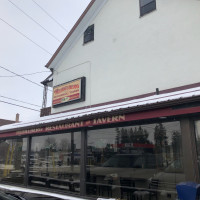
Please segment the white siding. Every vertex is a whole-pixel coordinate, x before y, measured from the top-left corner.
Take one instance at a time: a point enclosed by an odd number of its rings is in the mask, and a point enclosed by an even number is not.
[[[151,92],[154,92],[157,87],[161,90],[190,84],[200,82],[199,76],[200,72],[199,60],[200,56],[200,1],[194,0],[157,0],[157,10],[140,18],[139,15],[139,0],[109,0],[94,21],[95,29],[94,41],[84,45],[82,36],[67,56],[64,56],[54,74],[54,86],[64,83],[82,76],[86,76],[86,101],[53,109],[53,112],[58,112],[80,107],[121,99]]]

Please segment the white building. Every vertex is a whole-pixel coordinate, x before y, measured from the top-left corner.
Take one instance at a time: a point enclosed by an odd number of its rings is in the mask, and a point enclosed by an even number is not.
[[[0,127],[0,137],[22,146],[23,151],[27,148],[27,158],[33,153],[37,153],[40,160],[48,160],[45,166],[35,166],[31,163],[33,171],[29,170],[30,159],[27,160],[24,176],[15,173],[11,170],[0,173],[2,181],[13,182],[17,177],[19,182],[27,185],[66,191],[73,195],[95,198],[99,196],[126,199],[130,200],[139,197],[143,199],[173,199],[177,198],[176,185],[181,182],[186,181],[200,182],[198,159],[200,155],[200,87],[199,74],[200,30],[199,26],[200,14],[200,1],[194,0],[93,0],[61,44],[46,66],[54,73],[42,83],[53,86],[53,93],[51,114],[31,122],[26,122]],[[9,156],[17,150],[13,145],[8,151],[8,163],[17,158]],[[43,112],[49,109],[44,107]],[[66,154],[68,159],[63,159]],[[15,171],[20,170],[15,166]]]
[[[200,16],[199,7],[200,2],[185,0],[179,1],[170,0],[166,2],[161,0],[156,1],[156,10],[141,17],[140,12],[139,0],[105,0],[101,1],[96,1],[85,15],[79,24],[75,25],[76,29],[67,37],[59,50],[54,54],[53,59],[47,65],[48,68],[53,69],[53,87],[83,76],[86,77],[86,99],[83,103],[68,105],[53,109],[51,113],[55,113],[81,107],[89,106],[155,92],[156,88],[163,90],[199,83],[199,70],[200,30],[197,24]],[[94,25],[94,40],[85,44],[83,38],[84,32],[89,25]],[[155,2],[150,0],[145,2]]]

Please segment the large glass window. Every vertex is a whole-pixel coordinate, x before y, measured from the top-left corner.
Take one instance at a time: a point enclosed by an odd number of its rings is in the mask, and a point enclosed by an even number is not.
[[[10,139],[0,140],[0,180],[5,181],[17,183],[22,184],[24,183],[24,178],[25,168],[26,158],[27,144],[27,140],[26,138],[23,138],[19,139]]]
[[[134,126],[111,128],[107,129],[93,130],[88,132],[87,159],[87,194],[92,195],[125,199],[133,199],[133,197],[139,198],[142,196],[149,199],[176,199],[176,192],[175,188],[176,184],[185,180],[184,171],[182,161],[182,143],[181,138],[180,123],[176,121],[177,122],[172,122]]]
[[[196,120],[198,121],[195,121],[195,127],[196,137],[196,141],[197,155],[198,164],[199,166],[198,165],[199,169],[200,172],[200,120]]]
[[[81,148],[80,144],[81,136],[80,132],[75,132],[71,133],[67,133],[52,135],[41,136],[32,138],[31,153],[30,157],[29,176],[29,184],[34,185],[66,190],[73,192],[80,192],[80,152]]]

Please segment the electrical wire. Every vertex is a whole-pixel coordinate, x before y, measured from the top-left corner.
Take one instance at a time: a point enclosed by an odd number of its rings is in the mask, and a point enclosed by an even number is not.
[[[0,18],[0,20],[6,24],[10,27],[17,32],[30,41],[41,49],[47,53],[52,56],[54,54],[51,53],[47,50],[35,42],[27,36],[14,27],[4,20],[5,19]]]
[[[30,103],[29,103],[19,100],[8,97],[7,97],[0,95],[1,98],[3,98],[15,101],[27,104],[38,107],[40,108],[41,106]]]
[[[34,75],[40,73],[47,73],[48,72],[49,74],[49,71],[40,71],[42,72],[38,72],[27,74],[22,74],[19,76],[27,76]],[[12,76],[0,76],[0,78],[5,78],[3,77],[7,78],[11,78],[16,77],[19,75],[14,75]]]
[[[16,75],[17,76],[22,78],[38,86],[43,88],[43,86],[39,85],[39,84],[28,79],[23,77],[23,76],[20,75],[12,71],[11,71],[4,67],[0,66],[0,68],[1,68],[11,73]]]
[[[5,103],[11,105],[17,106],[20,107],[31,110],[39,112],[41,111],[37,110],[23,106],[18,105],[16,104],[10,103],[3,101],[0,100],[1,103]]]
[[[62,25],[54,18],[42,7],[41,8],[41,4],[40,6],[35,0],[32,0],[33,4],[34,2],[36,6],[37,5],[45,14],[46,12],[47,17],[48,16],[58,25],[65,31],[68,32],[67,28],[66,30],[65,27]]]
[[[36,85],[43,88],[43,86],[26,78],[8,69],[4,67],[0,66],[0,68],[1,68],[11,73],[16,75],[17,76],[22,78],[23,79]],[[53,91],[51,90],[47,89],[50,91]]]
[[[35,20],[29,15],[14,3],[10,0],[6,0],[8,1],[20,11],[30,19],[34,22],[45,31],[55,39],[59,42],[61,42],[56,36],[51,33],[39,23]]]

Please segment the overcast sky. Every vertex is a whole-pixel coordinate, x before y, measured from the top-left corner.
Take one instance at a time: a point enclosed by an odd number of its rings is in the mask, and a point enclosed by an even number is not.
[[[91,0],[0,0],[0,71],[0,119],[16,120],[15,119],[16,112],[20,114],[20,121],[31,120],[39,116],[39,112],[34,111],[3,103],[2,101],[23,106],[34,109],[40,110],[42,104],[43,92],[43,88],[27,81],[19,77],[9,77],[14,75],[2,68],[5,68],[20,75],[41,72],[33,75],[25,75],[24,77],[38,84],[46,78],[50,74],[46,68],[44,67],[74,24],[80,16]],[[10,98],[37,105],[40,107],[33,106],[8,99],[6,98]],[[52,93],[48,91],[48,99],[47,106],[51,106],[51,98]],[[53,17],[60,25],[57,24],[51,17]],[[51,16],[49,17],[47,13]]]

